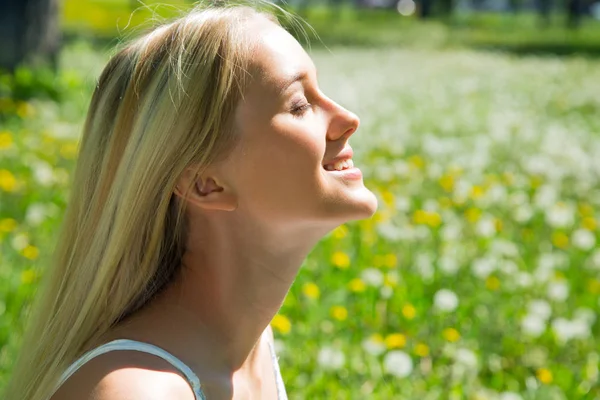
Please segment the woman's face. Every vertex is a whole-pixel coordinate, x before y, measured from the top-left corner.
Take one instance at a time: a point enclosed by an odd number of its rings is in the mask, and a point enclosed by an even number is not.
[[[311,59],[301,46],[288,32],[272,23],[263,19],[250,26],[250,36],[257,39],[257,45],[253,54],[251,71],[252,79],[235,113],[235,125],[240,141],[227,161],[229,178],[236,194],[239,210],[250,213],[255,217],[278,223],[306,222],[312,225],[322,223],[337,224],[352,220],[370,217],[378,207],[375,196],[364,185],[360,169],[352,167],[351,158],[352,151],[348,141],[359,125],[359,118],[326,96],[318,87],[316,69]]]

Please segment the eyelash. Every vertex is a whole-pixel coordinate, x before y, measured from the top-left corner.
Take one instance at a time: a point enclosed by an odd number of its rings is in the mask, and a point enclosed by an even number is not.
[[[294,106],[291,110],[291,113],[296,116],[300,116],[306,112],[311,106],[311,104],[309,103],[305,103],[303,104]]]

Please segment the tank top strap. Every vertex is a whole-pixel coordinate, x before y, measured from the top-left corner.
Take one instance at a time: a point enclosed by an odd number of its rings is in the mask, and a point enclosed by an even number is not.
[[[128,339],[118,339],[100,346],[86,353],[71,365],[62,375],[56,387],[57,389],[71,376],[86,363],[98,356],[112,351],[129,350],[144,352],[157,356],[168,362],[183,374],[189,383],[194,393],[196,400],[207,400],[202,390],[199,379],[189,367],[180,360],[160,347],[151,344]]]

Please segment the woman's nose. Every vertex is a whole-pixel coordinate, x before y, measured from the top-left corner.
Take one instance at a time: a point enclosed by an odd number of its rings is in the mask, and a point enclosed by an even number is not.
[[[342,138],[347,139],[357,130],[360,123],[360,119],[357,115],[341,106],[335,103],[335,110],[330,125],[327,138],[332,141],[340,140]]]

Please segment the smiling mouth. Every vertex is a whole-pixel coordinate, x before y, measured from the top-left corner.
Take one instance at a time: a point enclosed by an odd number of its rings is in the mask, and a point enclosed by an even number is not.
[[[353,168],[354,166],[352,159],[344,159],[346,160],[337,161],[337,162],[325,165],[322,167],[327,171],[340,171]]]

